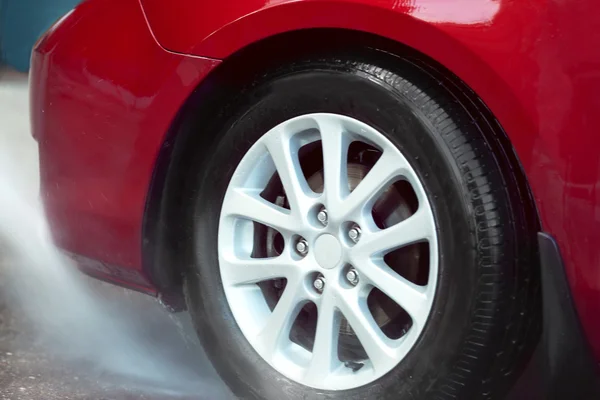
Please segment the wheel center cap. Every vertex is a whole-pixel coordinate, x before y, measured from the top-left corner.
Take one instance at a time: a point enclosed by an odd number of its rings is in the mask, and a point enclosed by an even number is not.
[[[323,234],[315,241],[315,257],[318,263],[322,268],[331,269],[337,266],[341,260],[342,252],[342,248],[340,243],[337,238],[330,234]]]

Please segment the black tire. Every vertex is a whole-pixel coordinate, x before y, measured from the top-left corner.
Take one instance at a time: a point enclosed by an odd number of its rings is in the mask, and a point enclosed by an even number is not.
[[[181,197],[189,200],[184,206],[184,219],[194,222],[192,239],[187,242],[192,268],[186,272],[186,300],[200,339],[220,375],[238,397],[250,399],[456,399],[503,398],[529,357],[537,336],[539,283],[537,279],[533,232],[528,229],[521,207],[510,192],[515,185],[509,171],[500,171],[503,163],[482,134],[483,127],[436,79],[415,64],[398,59],[379,58],[376,65],[358,57],[352,60],[335,57],[294,63],[264,75],[247,87],[221,111],[215,140],[205,160],[199,160],[191,170],[189,190]],[[237,326],[227,302],[220,279],[217,250],[217,232],[221,205],[229,180],[242,157],[257,139],[276,125],[295,116],[314,112],[326,112],[347,115],[373,126],[388,137],[410,161],[419,176],[432,204],[439,240],[439,281],[432,313],[423,333],[405,359],[388,374],[366,386],[342,392],[330,392],[308,388],[288,379],[269,366],[253,349]]]

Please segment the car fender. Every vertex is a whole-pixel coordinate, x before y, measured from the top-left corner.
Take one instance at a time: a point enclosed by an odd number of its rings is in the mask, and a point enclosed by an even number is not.
[[[150,27],[158,43],[170,51],[198,56],[223,59],[251,44],[278,34],[312,28],[336,28],[370,33],[402,43],[427,55],[440,63],[457,75],[482,97],[488,105],[493,104],[494,114],[508,125],[514,125],[513,132],[521,138],[536,132],[535,122],[528,117],[526,106],[517,99],[507,82],[493,66],[503,66],[506,57],[512,57],[512,67],[509,75],[530,67],[518,65],[527,61],[514,56],[524,33],[520,21],[528,17],[530,26],[535,25],[537,16],[528,7],[512,7],[512,1],[488,0],[461,0],[450,3],[444,0],[288,0],[269,2],[262,0],[234,0],[212,1],[177,0],[167,3],[163,0],[140,0]],[[528,157],[529,149],[522,149],[523,156]]]
[[[535,6],[538,1],[529,2],[532,7],[516,6],[511,0],[460,0],[450,3],[445,0],[286,0],[267,2],[260,0],[233,0],[211,1],[177,0],[167,3],[163,0],[140,0],[151,30],[160,45],[172,52],[219,59],[224,59],[249,45],[278,34],[312,28],[335,28],[370,33],[396,41],[419,51],[439,62],[459,77],[483,99],[510,134],[523,164],[530,164],[533,144],[538,131],[535,117],[535,92],[521,90],[510,83],[519,84],[513,79],[523,71],[531,71],[530,59],[518,50],[526,30],[543,23]],[[522,19],[529,19],[527,27],[521,26]],[[506,58],[511,58],[510,69],[506,69]]]

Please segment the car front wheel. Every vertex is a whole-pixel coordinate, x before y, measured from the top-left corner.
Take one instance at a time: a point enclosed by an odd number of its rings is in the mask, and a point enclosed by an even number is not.
[[[435,80],[414,66],[336,58],[300,62],[267,75],[232,100],[207,157],[192,172],[198,183],[188,192],[187,217],[193,223],[192,238],[188,244],[193,264],[186,277],[186,298],[199,336],[218,372],[239,397],[256,399],[327,399],[488,398],[504,395],[512,382],[511,372],[520,370],[530,350],[527,344],[536,329],[509,329],[511,325],[536,320],[534,263],[519,256],[530,241],[522,230],[496,157],[468,113]]]

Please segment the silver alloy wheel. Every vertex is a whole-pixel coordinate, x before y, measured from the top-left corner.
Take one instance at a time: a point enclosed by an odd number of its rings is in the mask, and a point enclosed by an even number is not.
[[[226,191],[219,221],[218,251],[221,277],[228,303],[240,330],[259,355],[281,374],[301,384],[323,390],[344,390],[366,385],[386,374],[404,358],[418,340],[431,311],[438,278],[438,258],[436,226],[430,204],[416,173],[401,152],[381,133],[360,121],[341,115],[320,113],[300,116],[284,122],[267,132],[250,148],[237,167]],[[395,225],[382,229],[374,221],[371,209],[379,196],[393,183],[403,179],[411,185],[418,201],[418,207],[414,214]],[[389,268],[384,261],[384,255],[396,249],[420,242],[428,242],[429,270],[426,285],[417,285]],[[367,299],[372,288],[377,288],[407,312],[413,322],[407,332],[398,339],[391,339],[379,327],[367,305]],[[349,144],[357,141],[366,143],[381,151],[381,156],[355,189],[350,191],[347,177]],[[298,156],[301,147],[320,140],[323,152],[324,188],[322,194],[312,191],[301,168]],[[369,358],[358,369],[340,361],[338,355],[338,341],[342,316],[349,323]],[[300,310],[309,302],[315,303],[318,313],[312,351],[290,340],[290,332]],[[252,258],[256,222],[276,230],[283,237],[284,248],[279,256],[265,258]],[[275,173],[279,175],[290,209],[264,199],[260,194]],[[270,307],[258,283],[282,278],[287,281],[276,305]],[[349,284],[345,277],[350,265],[361,276],[355,287]],[[348,228],[360,225],[360,239],[355,243],[348,239]],[[307,253],[300,257],[295,248],[298,238],[304,238],[308,245]],[[325,284],[321,292],[313,287],[316,276],[323,276]],[[321,209],[327,210],[327,225],[320,224],[317,215]]]

